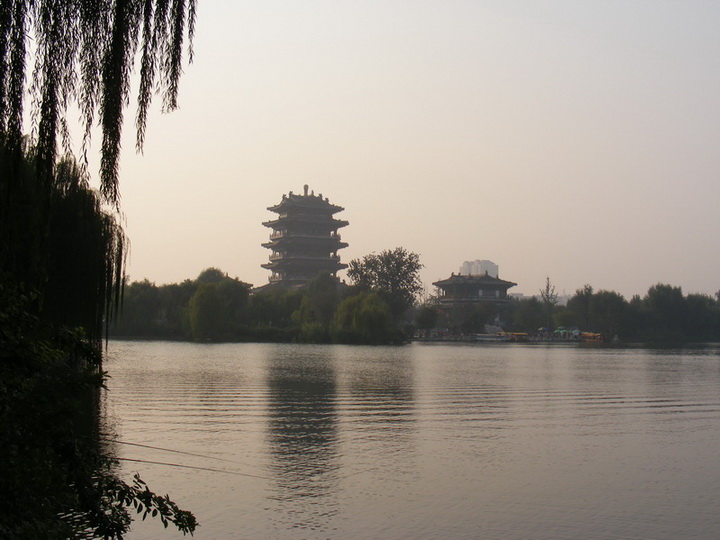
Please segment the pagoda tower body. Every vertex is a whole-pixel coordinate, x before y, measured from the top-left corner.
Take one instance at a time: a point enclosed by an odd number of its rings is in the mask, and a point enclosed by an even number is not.
[[[267,209],[278,214],[277,218],[262,224],[272,229],[269,242],[261,244],[272,251],[269,262],[260,266],[271,271],[270,284],[277,284],[288,287],[298,287],[306,284],[322,272],[335,276],[337,271],[348,267],[340,262],[338,250],[347,247],[347,243],[342,242],[337,230],[348,225],[347,221],[335,219],[334,215],[345,208],[330,203],[327,198],[323,199],[322,195],[308,194],[308,186],[304,185],[304,195],[297,195],[292,192],[283,196],[280,203]]]

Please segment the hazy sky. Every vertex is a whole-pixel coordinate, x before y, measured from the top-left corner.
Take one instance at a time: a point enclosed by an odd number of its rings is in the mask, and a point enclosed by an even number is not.
[[[340,232],[350,246],[339,253],[345,262],[372,252],[401,246],[420,254],[426,286],[457,271],[464,260],[490,259],[500,266],[500,277],[519,284],[509,291],[536,295],[548,275],[559,291],[570,294],[586,283],[632,296],[659,282],[682,286],[684,292],[715,293],[720,287],[720,39],[720,2],[713,0],[527,0],[322,0],[199,0],[194,63],[187,67],[180,87],[180,110],[168,115],[159,114],[160,99],[150,120],[144,156],[134,154],[134,127],[128,122],[121,166],[122,207],[132,245],[129,273],[132,280],[147,278],[159,284],[194,278],[203,268],[214,266],[255,285],[267,283],[269,272],[260,267],[271,253],[261,246],[271,231],[260,224],[275,215],[267,210],[289,191],[301,192],[304,184],[347,210],[336,216],[351,223]]]

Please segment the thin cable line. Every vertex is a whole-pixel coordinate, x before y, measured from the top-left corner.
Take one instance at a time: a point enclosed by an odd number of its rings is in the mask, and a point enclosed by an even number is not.
[[[119,461],[124,461],[169,466],[182,468],[224,473],[249,477],[266,480],[270,480],[270,478],[246,473],[203,467],[163,462],[117,457],[115,459]],[[247,464],[238,461],[225,459],[217,457],[165,448],[101,437],[105,442],[109,442],[150,449],[215,460],[243,465]],[[370,469],[363,469],[337,477],[340,479],[344,479],[376,469],[374,468]]]
[[[153,461],[144,460],[127,458],[121,458],[116,458],[119,461],[134,462],[138,463],[160,465],[181,468],[199,470],[211,472],[215,472],[235,475],[260,479],[266,480],[270,480],[270,478],[241,472],[218,469],[186,465],[174,463]]]
[[[109,442],[131,446],[163,451],[168,452],[214,460],[245,465],[244,463],[237,461],[211,456],[195,453],[148,445],[123,441],[119,440],[101,437],[104,442]]]

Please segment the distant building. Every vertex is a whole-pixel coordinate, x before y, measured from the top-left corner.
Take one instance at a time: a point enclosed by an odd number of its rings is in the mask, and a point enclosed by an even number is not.
[[[451,334],[455,335],[490,332],[488,325],[495,327],[502,327],[502,320],[505,305],[511,302],[507,290],[517,284],[513,282],[507,281],[492,276],[487,272],[482,275],[470,275],[452,274],[449,278],[432,283],[438,290],[438,307],[441,313],[438,326]]]
[[[335,276],[337,271],[348,267],[340,262],[338,250],[347,247],[347,243],[342,242],[337,230],[348,225],[347,221],[335,219],[333,216],[345,208],[332,204],[320,194],[309,193],[307,184],[302,195],[293,194],[283,195],[280,203],[267,209],[279,215],[275,219],[262,224],[272,229],[270,240],[261,245],[271,250],[269,262],[260,266],[271,271],[270,284],[276,284],[288,287],[295,287],[305,285],[319,274],[324,272]]]
[[[474,261],[465,261],[462,265],[459,272],[462,275],[474,275],[481,276],[487,274],[492,277],[498,278],[499,272],[498,265],[488,260],[476,260]]]
[[[475,305],[488,302],[497,304],[509,302],[508,289],[518,284],[503,280],[486,273],[482,275],[458,275],[452,274],[449,278],[432,283],[439,289],[439,303],[441,308],[454,308]]]

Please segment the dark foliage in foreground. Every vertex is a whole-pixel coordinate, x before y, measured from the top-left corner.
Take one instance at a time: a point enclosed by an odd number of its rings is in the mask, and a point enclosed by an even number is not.
[[[61,162],[53,173],[54,182],[49,186],[37,181],[32,152],[18,162],[0,150],[0,171],[16,173],[11,186],[7,175],[0,176],[0,222],[0,264],[0,431],[3,435],[0,460],[0,538],[120,538],[129,529],[131,510],[155,515],[165,523],[174,523],[182,532],[192,532],[196,525],[193,515],[180,509],[166,497],[155,496],[137,477],[131,486],[115,475],[115,465],[103,450],[98,437],[99,394],[104,380],[101,368],[101,339],[104,323],[116,307],[122,282],[124,255],[124,235],[113,214],[104,211],[97,192],[90,190],[79,168],[71,161]]]
[[[14,288],[4,280],[0,280],[0,426],[4,435],[0,449],[0,538],[120,538],[130,529],[131,511],[158,516],[164,524],[173,523],[183,533],[192,533],[196,526],[195,517],[165,497],[152,493],[137,475],[130,486],[115,475],[115,463],[104,454],[98,438],[97,417],[97,401],[103,380],[98,347],[79,331],[72,331],[46,323],[30,312],[36,296]]]
[[[185,533],[195,529],[194,516],[177,508],[167,497],[157,497],[138,478],[129,486],[114,475],[96,440],[97,396],[102,383],[100,346],[103,327],[118,307],[124,275],[125,238],[115,214],[103,211],[106,203],[119,210],[118,168],[124,109],[128,101],[132,69],[137,55],[140,59],[137,124],[137,148],[142,148],[149,105],[156,91],[162,94],[165,110],[176,108],[184,38],[193,39],[196,0],[112,0],[101,2],[82,0],[1,0],[0,5],[0,431],[3,435],[0,457],[0,538],[26,538],[121,537],[130,524],[129,507],[175,524]],[[77,105],[85,130],[82,149],[86,165],[90,134],[97,116],[101,131],[100,194],[88,188],[87,178],[73,159],[57,162],[59,141],[70,150],[66,113],[71,104]],[[28,119],[33,129],[29,143],[23,130]],[[26,63],[30,57],[36,60],[30,71]],[[28,116],[25,105],[29,97],[32,107]]]

